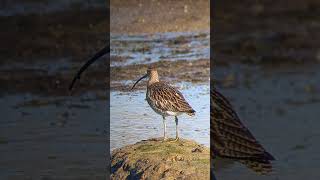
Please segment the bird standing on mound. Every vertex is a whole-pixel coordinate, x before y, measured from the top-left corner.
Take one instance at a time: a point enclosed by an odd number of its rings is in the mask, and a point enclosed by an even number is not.
[[[194,116],[195,112],[185,99],[181,93],[175,88],[164,82],[159,81],[159,77],[156,68],[150,67],[145,75],[136,81],[131,90],[135,87],[138,82],[145,78],[149,78],[147,85],[146,99],[151,108],[157,113],[163,117],[164,135],[164,142],[166,139],[166,116],[174,116],[176,125],[176,137],[175,141],[179,140],[178,125],[178,116],[184,113],[188,114],[190,116]]]
[[[233,109],[231,105],[226,98],[214,89],[210,92],[211,96],[211,110],[210,114],[211,120],[211,152],[213,157],[218,156],[224,158],[232,159],[241,162],[249,168],[258,173],[262,174],[266,174],[272,171],[272,166],[270,161],[275,160],[273,156],[265,150],[249,131],[242,123]]]

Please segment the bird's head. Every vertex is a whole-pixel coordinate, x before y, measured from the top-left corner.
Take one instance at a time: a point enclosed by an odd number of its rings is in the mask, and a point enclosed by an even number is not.
[[[142,79],[149,78],[148,83],[148,85],[151,85],[152,83],[159,82],[158,73],[156,68],[154,67],[148,67],[147,72],[145,75],[138,79],[132,87],[131,90],[133,90],[137,83],[138,84]]]

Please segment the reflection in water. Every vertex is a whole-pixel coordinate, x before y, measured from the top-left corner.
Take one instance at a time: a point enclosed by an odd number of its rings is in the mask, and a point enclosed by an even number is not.
[[[163,136],[163,132],[162,117],[155,113],[149,106],[145,99],[145,91],[127,92],[122,92],[117,91],[111,92],[110,127],[110,141],[111,150],[130,144],[146,139]],[[181,83],[179,89],[191,106],[195,109],[196,114],[193,118],[186,115],[181,115],[179,119],[179,130],[181,138],[192,139],[209,147],[209,131],[210,127],[209,123],[209,105],[210,101],[209,94],[209,84],[197,85],[185,83]],[[168,137],[175,138],[175,128],[174,117],[167,117],[167,129]]]

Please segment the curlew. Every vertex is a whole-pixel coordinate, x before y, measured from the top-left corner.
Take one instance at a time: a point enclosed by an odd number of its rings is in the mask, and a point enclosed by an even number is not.
[[[265,150],[262,146],[242,123],[230,104],[227,99],[213,88],[211,92],[211,106],[210,110],[211,126],[211,153],[212,157],[218,156],[224,158],[232,159],[238,161],[254,171],[261,174],[266,174],[272,171],[272,166],[270,161],[275,160],[273,156]]]
[[[152,68],[148,68],[147,73],[135,82],[131,89],[133,89],[141,80],[145,78],[149,78],[147,85],[146,100],[150,106],[156,113],[161,115],[163,119],[163,128],[164,138],[163,136],[164,141],[167,139],[166,134],[166,117],[171,116],[175,116],[176,132],[176,136],[175,141],[179,140],[178,121],[178,116],[184,113],[192,117],[195,113],[195,110],[190,106],[183,96],[181,92],[180,92],[175,88],[171,86],[165,82],[159,81],[158,73],[156,69],[151,67]]]

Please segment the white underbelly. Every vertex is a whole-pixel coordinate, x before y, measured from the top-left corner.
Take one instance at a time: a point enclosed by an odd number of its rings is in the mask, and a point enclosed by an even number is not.
[[[182,114],[182,112],[178,112],[166,111],[166,114],[168,114],[168,116],[178,116]]]

